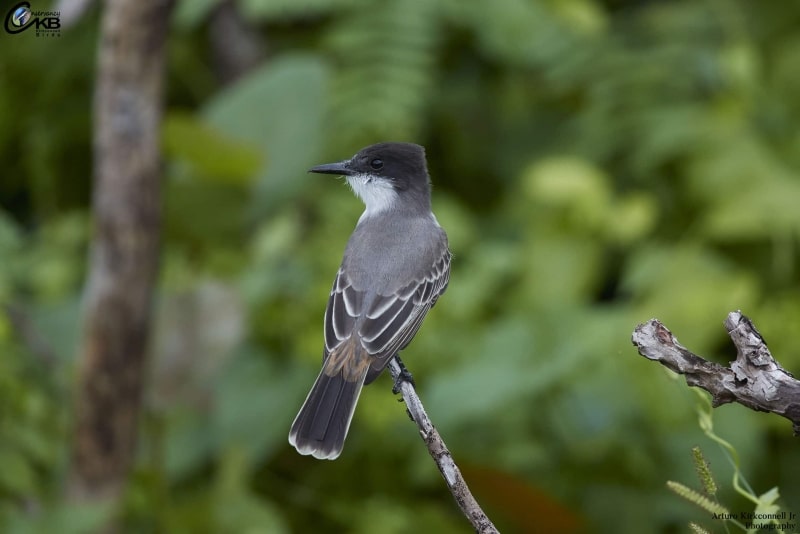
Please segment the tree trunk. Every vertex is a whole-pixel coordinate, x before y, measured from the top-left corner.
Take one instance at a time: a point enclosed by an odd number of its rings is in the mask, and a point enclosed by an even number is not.
[[[157,275],[160,233],[160,135],[166,40],[172,0],[110,0],[105,3],[98,53],[98,66],[94,102],[94,143],[93,238],[91,243],[89,272],[85,292],[85,309],[79,382],[76,398],[76,416],[67,491],[71,500],[92,501],[118,498],[134,459],[154,289]]]

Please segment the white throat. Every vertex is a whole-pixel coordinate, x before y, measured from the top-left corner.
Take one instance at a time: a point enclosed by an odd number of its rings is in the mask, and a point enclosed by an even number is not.
[[[393,188],[391,184],[382,179],[377,179],[369,175],[363,174],[359,174],[345,177],[353,192],[365,203],[365,210],[361,216],[359,222],[365,219],[389,210],[395,205],[398,199],[397,191]]]

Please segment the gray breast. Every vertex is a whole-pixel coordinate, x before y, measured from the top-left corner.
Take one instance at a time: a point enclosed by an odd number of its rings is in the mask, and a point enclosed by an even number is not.
[[[343,266],[355,289],[369,293],[390,294],[405,286],[410,282],[425,277],[440,259],[447,248],[447,237],[441,228],[431,217],[371,217],[361,221],[348,242],[343,261]]]

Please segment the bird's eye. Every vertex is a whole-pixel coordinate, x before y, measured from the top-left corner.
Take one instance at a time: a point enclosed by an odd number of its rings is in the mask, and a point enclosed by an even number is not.
[[[375,158],[377,159],[373,159],[370,163],[370,166],[375,170],[379,170],[383,168],[383,161],[380,159]]]

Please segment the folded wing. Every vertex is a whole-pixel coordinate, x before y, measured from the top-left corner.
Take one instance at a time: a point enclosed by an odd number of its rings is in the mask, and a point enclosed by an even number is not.
[[[353,335],[357,335],[362,345],[371,358],[370,369],[366,378],[366,384],[375,379],[385,367],[390,359],[407,345],[417,332],[426,314],[445,290],[449,280],[451,253],[444,247],[440,258],[426,271],[389,295],[378,294],[370,295],[354,288],[346,273],[340,269],[333,286],[325,316],[325,351],[324,358]]]

